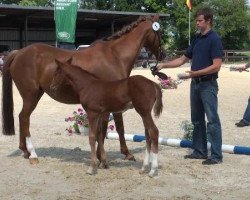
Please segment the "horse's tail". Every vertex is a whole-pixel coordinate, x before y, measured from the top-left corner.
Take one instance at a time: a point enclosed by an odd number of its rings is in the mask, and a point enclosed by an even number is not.
[[[15,56],[18,51],[16,49],[15,51],[11,51],[5,59],[4,62],[2,76],[2,133],[5,135],[14,135],[15,133],[14,122],[13,107],[13,95],[12,82],[12,78],[10,72],[10,66],[15,57]]]
[[[156,100],[154,106],[154,113],[155,117],[159,117],[162,112],[163,108],[162,97],[162,92],[160,86],[155,83],[156,96]]]

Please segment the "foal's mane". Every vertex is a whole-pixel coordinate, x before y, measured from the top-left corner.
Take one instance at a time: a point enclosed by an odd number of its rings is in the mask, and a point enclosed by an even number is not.
[[[140,16],[136,21],[131,23],[131,24],[124,27],[119,31],[108,37],[103,39],[103,40],[108,41],[120,38],[122,36],[128,33],[136,27],[142,22],[148,20],[154,21],[153,20],[151,16]]]
[[[88,76],[92,76],[93,78],[98,79],[98,77],[96,75],[89,72],[80,67],[80,66],[70,64],[72,63],[72,58],[71,58],[64,63],[56,59],[55,60],[56,64],[57,62],[57,68],[55,72],[55,75],[62,73],[65,74],[64,69],[63,71],[63,67],[71,69],[77,71],[77,74],[82,74],[84,73],[88,75]]]

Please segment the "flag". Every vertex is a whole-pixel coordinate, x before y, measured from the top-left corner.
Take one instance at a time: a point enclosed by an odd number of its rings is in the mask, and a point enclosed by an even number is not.
[[[55,14],[54,12],[56,31],[56,40],[60,42],[74,43],[75,41],[75,35],[76,21],[78,5],[78,0],[56,0],[55,3]]]
[[[186,0],[186,4],[189,10],[191,10],[192,4],[191,5],[191,0]]]

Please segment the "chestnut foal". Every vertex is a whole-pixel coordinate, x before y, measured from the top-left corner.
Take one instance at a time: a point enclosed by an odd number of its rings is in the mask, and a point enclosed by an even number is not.
[[[154,106],[154,113],[157,118],[160,115],[163,107],[162,102],[162,93],[160,87],[154,82],[142,76],[132,76],[128,78],[117,81],[105,81],[97,78],[88,72],[77,66],[71,65],[71,60],[64,63],[57,60],[55,60],[58,66],[55,72],[50,88],[55,91],[60,84],[64,81],[69,81],[72,85],[75,91],[79,96],[80,102],[87,113],[90,127],[89,134],[89,141],[91,149],[91,164],[87,172],[90,175],[97,173],[96,154],[96,149],[95,145],[97,140],[100,147],[101,156],[100,160],[104,168],[107,168],[106,156],[102,140],[100,135],[102,127],[102,114],[112,112],[121,112],[133,107],[142,118],[145,127],[146,149],[143,165],[140,172],[145,173],[147,168],[152,160],[151,169],[148,176],[152,177],[158,174],[158,138],[159,132],[154,123],[151,113]]]

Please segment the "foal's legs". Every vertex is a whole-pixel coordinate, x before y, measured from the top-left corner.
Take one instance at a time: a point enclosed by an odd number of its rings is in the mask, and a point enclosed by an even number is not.
[[[97,157],[100,162],[100,163],[99,167],[103,169],[107,169],[108,167],[108,165],[106,161],[106,154],[104,148],[104,141],[106,136],[107,128],[108,123],[109,113],[105,113],[107,114],[102,114],[99,122],[100,124],[99,129],[101,130],[96,130],[100,133],[97,136],[98,143],[97,150]]]
[[[145,127],[146,145],[145,159],[144,160],[143,165],[140,172],[141,173],[145,172],[149,164],[150,161],[151,163],[151,169],[149,173],[149,176],[152,177],[156,176],[158,173],[158,141],[159,133],[158,129],[155,125],[151,115],[150,113],[145,116],[142,116],[143,122]]]
[[[141,174],[145,173],[148,170],[150,162],[150,157],[151,145],[151,141],[149,137],[149,134],[147,129],[145,129],[145,135],[146,143],[146,147],[143,163],[143,165],[140,171]]]
[[[116,127],[116,129],[119,135],[119,139],[120,143],[121,153],[125,155],[125,160],[131,160],[135,161],[135,160],[134,156],[130,153],[127,147],[124,135],[124,127],[122,113],[113,113],[115,123]]]
[[[19,144],[19,148],[24,152],[24,156],[25,158],[29,158],[31,164],[35,164],[38,163],[37,154],[36,156],[35,150],[32,144],[30,137],[30,133],[29,129],[30,125],[30,116],[32,112],[35,108],[36,107],[38,102],[43,94],[43,91],[39,90],[33,92],[29,91],[28,95],[22,95],[23,93],[20,92],[22,97],[23,99],[23,106],[21,111],[19,115],[20,136],[19,140],[20,140]]]
[[[100,131],[100,123],[102,123],[100,118],[100,114],[95,112],[87,111],[88,118],[90,127],[89,136],[89,142],[91,149],[91,163],[89,168],[86,173],[92,175],[97,173],[96,154],[96,140],[98,140],[100,152],[100,154],[106,158],[106,156],[104,150],[103,143],[100,132],[97,131]],[[106,162],[106,161],[107,160],[103,161]]]

